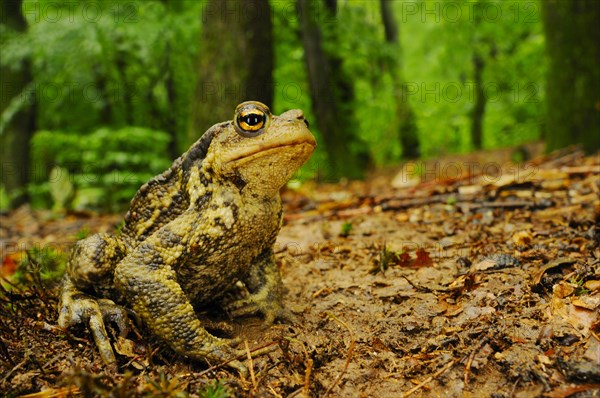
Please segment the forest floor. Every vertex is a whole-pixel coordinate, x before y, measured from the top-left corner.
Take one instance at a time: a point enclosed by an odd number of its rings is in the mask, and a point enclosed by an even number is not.
[[[57,290],[52,268],[84,229],[91,233],[114,230],[121,217],[70,213],[59,217],[24,207],[0,217],[4,277],[19,275],[20,285],[0,290],[0,391],[9,396],[141,396],[378,397],[600,397],[600,157],[586,156],[575,147],[544,156],[535,145],[527,149],[487,152],[407,164],[402,169],[376,174],[366,182],[312,186],[308,183],[299,190],[282,193],[287,211],[276,249],[287,293],[286,306],[297,315],[297,323],[263,327],[260,317],[228,320],[250,356],[253,348],[271,345],[273,352],[246,360],[251,374],[245,378],[225,367],[210,366],[178,356],[138,326],[127,337],[132,344],[118,348],[119,373],[107,373],[89,332],[81,326],[65,331],[57,328]],[[531,153],[530,160],[515,166],[511,156]]]

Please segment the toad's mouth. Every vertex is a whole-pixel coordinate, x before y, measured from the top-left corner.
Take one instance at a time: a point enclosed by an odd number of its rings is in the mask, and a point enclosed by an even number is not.
[[[261,157],[270,156],[279,152],[286,151],[286,148],[290,148],[290,152],[292,151],[296,151],[300,153],[308,153],[310,156],[316,147],[316,142],[311,135],[310,139],[305,138],[294,141],[277,143],[271,143],[257,144],[246,147],[244,151],[239,152],[234,156],[225,160],[225,163],[232,163],[242,161],[248,161]],[[296,149],[291,149],[292,148],[298,148]]]

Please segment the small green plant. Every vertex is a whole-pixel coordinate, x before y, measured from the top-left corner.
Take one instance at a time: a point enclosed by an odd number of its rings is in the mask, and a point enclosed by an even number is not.
[[[353,227],[353,224],[350,222],[344,222],[341,227],[340,237],[348,237]]]
[[[369,272],[372,274],[376,274],[380,272],[384,273],[391,264],[389,264],[393,261],[394,253],[388,249],[387,245],[385,242],[378,253],[378,257],[374,259],[372,266]]]
[[[34,282],[45,283],[56,281],[64,274],[67,258],[67,254],[58,248],[50,247],[39,248],[35,247],[27,251],[27,256],[24,257],[18,265],[15,272],[12,276],[11,280],[18,285],[30,284]]]
[[[115,227],[115,234],[116,236],[120,236],[125,225],[125,221],[123,220],[121,220]]]
[[[384,244],[382,249],[379,254],[381,271],[383,272],[388,268],[390,264],[393,260],[394,254],[393,252],[389,250],[386,244]]]
[[[411,267],[417,264],[421,266],[429,265],[431,261],[428,253],[424,250],[416,250],[415,254],[417,258],[416,260],[412,258],[408,250],[405,247],[402,252],[390,250],[385,242],[378,252],[378,256],[374,260],[371,268],[369,272],[372,274],[376,274],[380,272],[384,273],[388,268],[393,266],[400,267]]]
[[[79,230],[75,236],[75,239],[78,240],[84,239],[90,235],[90,229],[86,226],[83,227],[83,228]]]
[[[455,195],[451,195],[447,197],[446,204],[453,206],[457,204],[458,200],[458,199]]]
[[[591,293],[591,291],[583,286],[585,282],[582,277],[574,276],[569,279],[569,283],[575,286],[575,293],[574,291],[575,296],[579,296]]]
[[[148,379],[149,383],[144,388],[147,397],[179,398],[183,398],[188,396],[188,393],[182,390],[186,387],[186,384],[182,383],[175,377],[170,377],[161,371],[158,375],[158,379]]]
[[[199,394],[201,398],[229,398],[233,396],[226,385],[222,383],[222,381],[218,380],[213,382],[213,384],[206,386],[204,390],[202,390]]]

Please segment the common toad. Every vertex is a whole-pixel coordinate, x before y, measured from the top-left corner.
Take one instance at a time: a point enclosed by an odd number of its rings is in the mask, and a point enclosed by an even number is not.
[[[214,336],[205,330],[193,309],[218,301],[241,280],[251,294],[225,306],[233,316],[262,313],[267,324],[290,314],[281,304],[281,277],[273,255],[273,246],[281,225],[282,211],[279,190],[311,155],[316,143],[300,110],[291,110],[273,117],[268,107],[258,102],[244,102],[236,108],[234,120],[213,125],[200,139],[167,170],[142,186],[133,199],[121,233],[117,235],[97,234],[77,242],[71,253],[63,282],[58,323],[65,328],[81,322],[88,325],[104,362],[112,369],[116,369],[116,359],[104,324],[107,320],[116,323],[122,334],[128,330],[127,308],[132,310],[154,334],[167,343],[177,352],[188,357],[217,362],[229,360],[240,352],[230,347],[231,341]],[[234,359],[228,365],[245,373],[245,365]]]

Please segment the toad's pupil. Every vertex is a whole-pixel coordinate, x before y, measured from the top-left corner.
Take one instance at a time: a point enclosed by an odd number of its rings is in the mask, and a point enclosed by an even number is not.
[[[244,122],[250,126],[255,126],[259,124],[263,121],[263,117],[261,115],[253,114],[249,114],[251,115],[246,115],[244,118]]]

